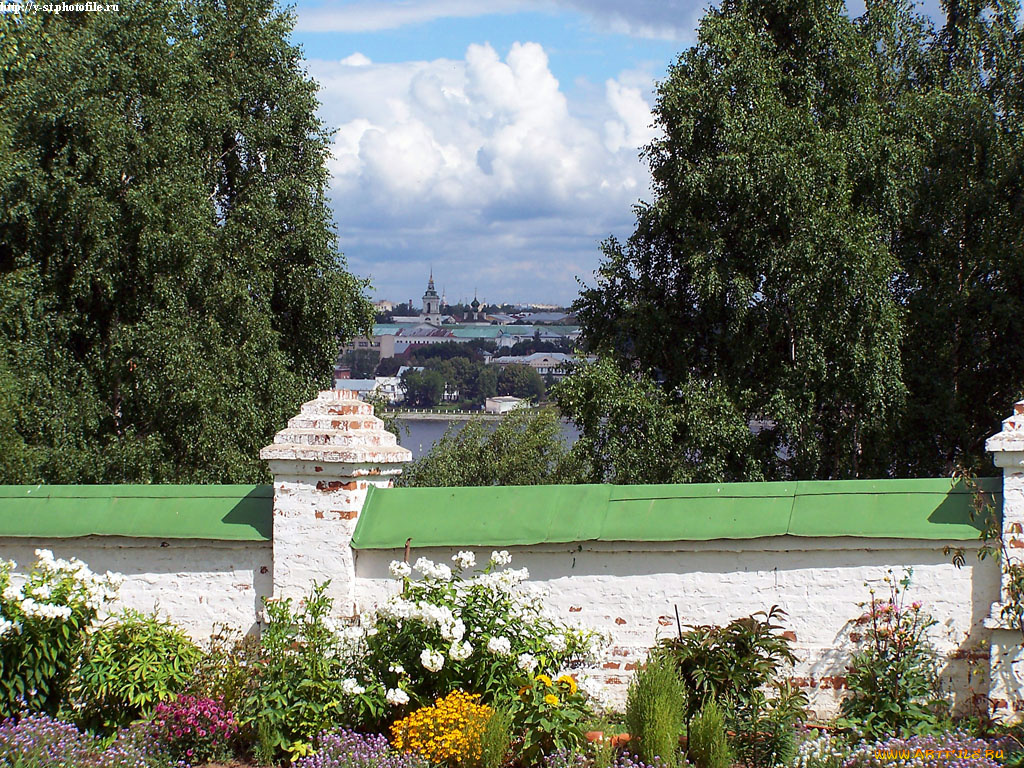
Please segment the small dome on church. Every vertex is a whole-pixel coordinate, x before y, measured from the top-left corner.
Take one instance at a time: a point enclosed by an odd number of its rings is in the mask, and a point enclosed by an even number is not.
[[[470,306],[475,310],[477,310],[480,306],[480,302],[475,296]]]

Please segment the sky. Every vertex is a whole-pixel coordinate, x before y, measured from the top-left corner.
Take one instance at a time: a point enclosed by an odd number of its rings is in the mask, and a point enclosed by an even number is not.
[[[470,301],[475,295],[487,303],[528,302],[567,305],[578,295],[579,280],[592,285],[601,241],[612,235],[624,240],[633,230],[633,205],[650,198],[650,176],[638,153],[655,135],[651,113],[656,85],[681,52],[693,44],[706,1],[688,0],[298,0],[293,41],[303,47],[307,71],[320,84],[321,118],[333,132],[330,193],[341,248],[351,272],[371,280],[370,298],[420,302],[430,271],[449,302]]]

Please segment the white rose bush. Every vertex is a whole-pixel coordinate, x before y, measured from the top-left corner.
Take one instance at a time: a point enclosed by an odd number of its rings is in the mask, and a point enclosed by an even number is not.
[[[476,554],[463,550],[452,557],[452,566],[420,557],[411,565],[395,560],[388,569],[393,579],[400,581],[403,589],[363,618],[364,633],[358,654],[365,666],[365,677],[385,677],[379,683],[388,691],[387,704],[393,706],[424,706],[456,689],[481,693],[485,701],[513,693],[524,672],[554,674],[583,664],[592,652],[595,635],[564,627],[544,615],[541,595],[524,583],[529,575],[526,569],[510,569],[511,557],[507,551],[494,552],[483,568],[477,568]]]
[[[82,561],[57,559],[49,550],[36,550],[37,560],[26,578],[16,581],[12,575],[16,564],[9,561],[0,562],[0,708],[0,720],[26,709],[54,713],[59,705],[62,688],[72,669],[87,631],[96,622],[100,609],[116,597],[121,577],[115,574],[96,575]]]

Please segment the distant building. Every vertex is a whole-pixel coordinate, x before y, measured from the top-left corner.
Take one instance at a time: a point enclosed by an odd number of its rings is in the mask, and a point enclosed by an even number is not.
[[[568,353],[539,352],[528,355],[493,357],[486,360],[490,364],[504,366],[517,364],[529,366],[535,370],[543,377],[550,375],[559,380],[566,375],[569,369],[576,361],[576,357]]]
[[[488,413],[501,414],[506,413],[524,405],[528,405],[528,401],[521,398],[510,396],[499,396],[486,398],[484,411]]]
[[[427,288],[422,298],[423,304],[423,311],[421,317],[421,322],[435,326],[441,326],[441,298],[435,289],[433,277],[431,270]]]
[[[394,308],[394,303],[390,301],[386,300],[377,300],[373,305],[376,311],[379,313],[391,312]]]

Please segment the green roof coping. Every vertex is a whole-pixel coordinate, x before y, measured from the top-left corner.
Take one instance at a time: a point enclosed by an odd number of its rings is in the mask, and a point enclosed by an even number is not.
[[[982,523],[971,519],[972,493],[961,483],[954,485],[948,478],[625,486],[601,485],[438,488],[371,488],[353,536],[354,549],[399,549],[411,537],[413,546],[504,546],[591,541],[703,541],[784,536],[885,538],[960,541],[978,539]],[[980,479],[981,489],[994,495],[997,508],[1001,509],[1001,478]]]
[[[234,541],[269,541],[272,537],[273,487],[265,485],[23,485],[19,486],[0,486],[0,536],[14,537],[66,538],[94,535],[170,539],[200,539]]]

